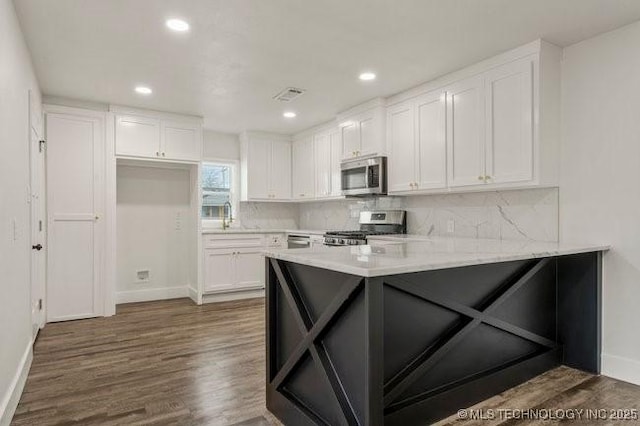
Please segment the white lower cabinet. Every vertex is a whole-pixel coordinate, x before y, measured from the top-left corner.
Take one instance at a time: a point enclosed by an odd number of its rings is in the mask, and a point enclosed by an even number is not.
[[[204,264],[204,292],[210,292],[220,290],[228,290],[234,287],[235,281],[235,272],[234,251],[230,249],[205,249]]]
[[[264,289],[264,258],[262,251],[267,247],[286,247],[286,238],[284,234],[247,234],[243,233],[231,234],[203,234],[203,241],[204,256],[203,260],[204,278],[204,287],[203,292],[207,294],[237,292],[247,290]]]

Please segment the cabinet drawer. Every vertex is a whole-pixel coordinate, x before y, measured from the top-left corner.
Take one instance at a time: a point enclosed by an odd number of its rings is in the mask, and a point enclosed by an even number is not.
[[[222,249],[227,248],[260,247],[262,247],[264,243],[264,236],[261,234],[258,235],[254,234],[246,235],[246,236],[237,234],[233,235],[205,234],[203,238],[203,248],[218,248]]]

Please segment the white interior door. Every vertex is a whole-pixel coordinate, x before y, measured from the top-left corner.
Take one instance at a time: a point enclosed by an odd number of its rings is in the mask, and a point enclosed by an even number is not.
[[[47,136],[48,252],[47,321],[60,321],[99,316],[103,314],[102,248],[104,235],[102,223],[104,204],[104,120],[98,117],[63,113],[48,113],[46,122]]]
[[[39,329],[45,325],[44,306],[46,291],[46,216],[45,169],[45,150],[38,131],[32,124],[30,139],[30,166],[31,240],[32,249],[31,256],[31,294],[32,328],[34,341]]]

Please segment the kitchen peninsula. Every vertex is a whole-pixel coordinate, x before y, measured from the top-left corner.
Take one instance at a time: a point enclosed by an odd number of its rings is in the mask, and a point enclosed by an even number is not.
[[[267,335],[267,408],[286,424],[410,425],[434,422],[562,364],[595,373],[600,371],[601,333],[601,256],[608,246],[473,239],[431,238],[406,236],[373,238],[368,245],[349,247],[319,247],[297,250],[270,250],[266,251]]]

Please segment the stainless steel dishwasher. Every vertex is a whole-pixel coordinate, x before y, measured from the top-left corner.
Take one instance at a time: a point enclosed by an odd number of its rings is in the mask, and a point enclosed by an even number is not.
[[[287,241],[287,246],[289,249],[296,248],[309,248],[311,245],[311,240],[309,235],[305,235],[289,234]]]

